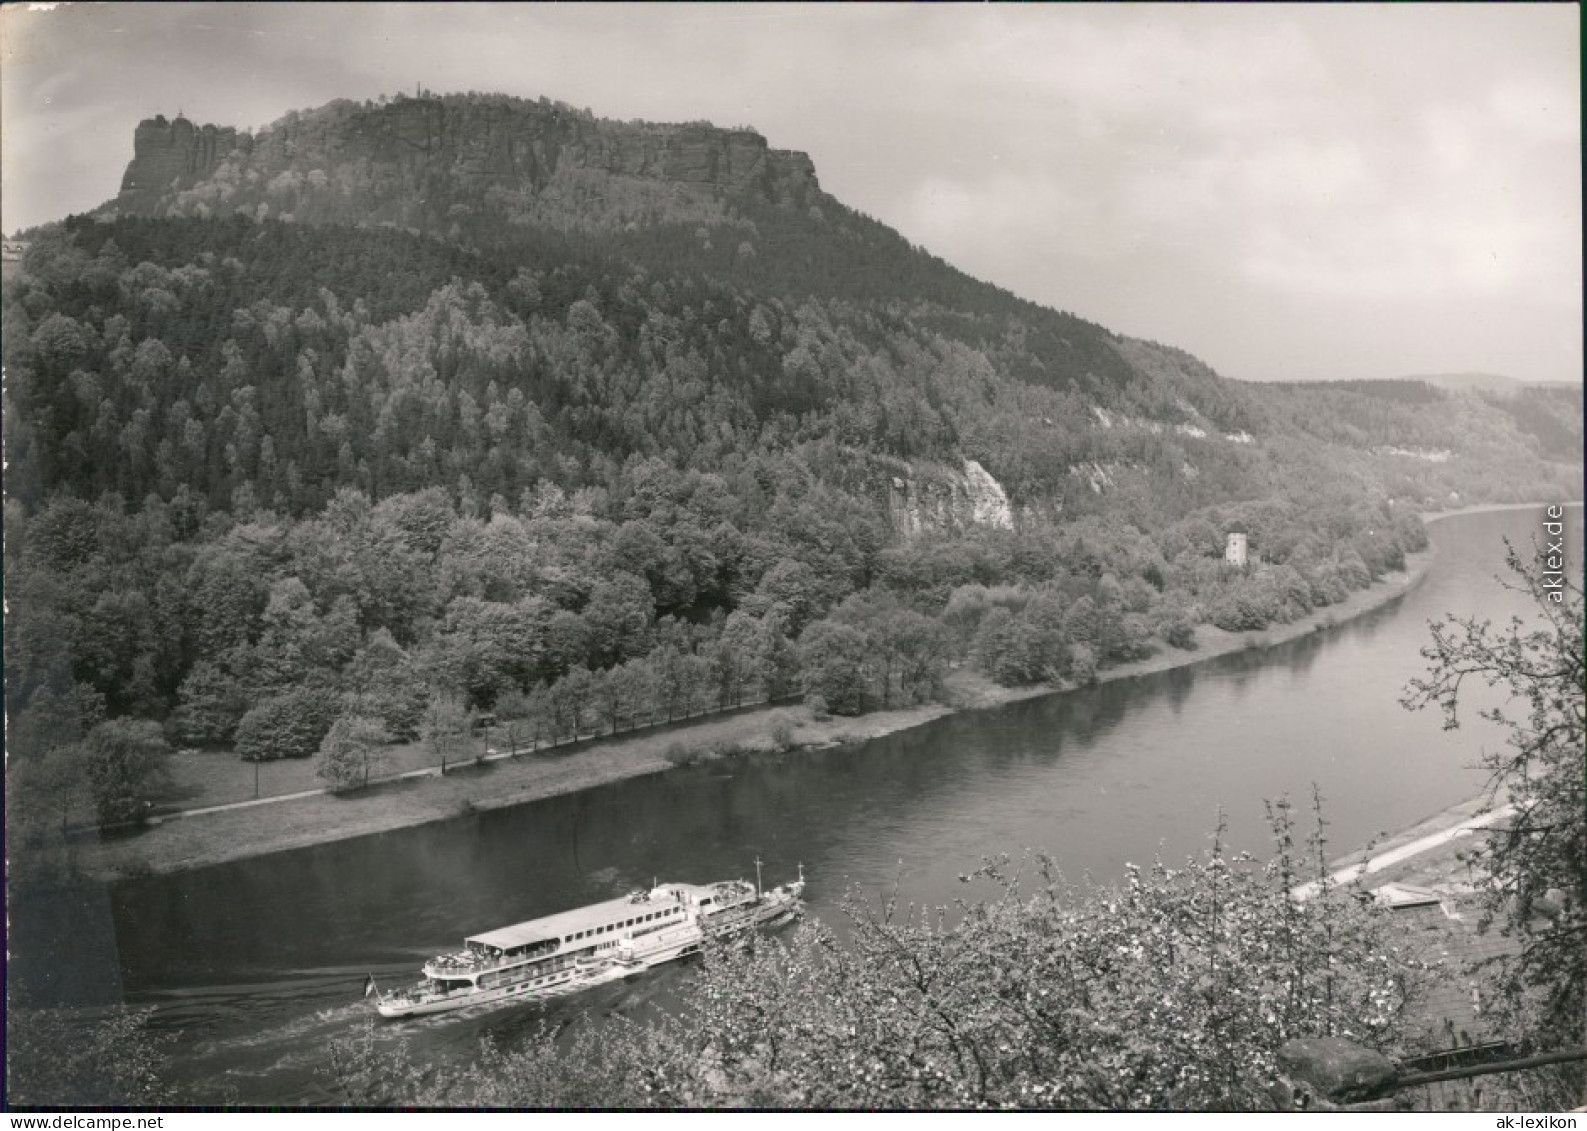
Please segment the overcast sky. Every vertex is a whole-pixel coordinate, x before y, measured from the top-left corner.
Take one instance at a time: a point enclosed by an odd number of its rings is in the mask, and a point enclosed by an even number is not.
[[[1254,379],[1353,378],[1458,371],[1497,372],[1528,380],[1582,380],[1582,232],[1579,11],[1575,5],[965,6],[122,4],[7,5],[0,28],[0,94],[3,98],[3,226],[7,232],[96,206],[116,194],[138,120],[156,112],[257,129],[291,109],[424,87],[558,98],[605,117],[752,125],[776,146],[809,152],[825,189],[976,276],[1122,332],[1188,348],[1226,375]]]

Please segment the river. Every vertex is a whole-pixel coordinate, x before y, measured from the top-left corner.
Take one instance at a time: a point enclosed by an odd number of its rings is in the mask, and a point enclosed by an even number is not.
[[[1523,544],[1540,531],[1540,510],[1459,515],[1430,527],[1438,557],[1421,587],[1357,620],[1278,647],[943,720],[859,745],[699,766],[446,822],[118,885],[94,918],[114,923],[110,980],[127,1003],[156,1006],[159,1025],[180,1032],[176,1074],[181,1085],[214,1103],[335,1103],[320,1075],[327,1042],[369,1016],[358,997],[367,972],[391,985],[410,980],[421,961],[471,933],[604,898],[661,880],[701,881],[751,875],[758,854],[770,884],[790,877],[801,862],[810,878],[810,913],[838,923],[845,891],[876,897],[897,883],[903,900],[942,905],[966,893],[958,878],[991,853],[1046,849],[1071,879],[1116,879],[1125,861],[1178,860],[1207,846],[1222,809],[1234,847],[1265,851],[1264,800],[1287,795],[1307,808],[1314,783],[1323,794],[1333,856],[1476,794],[1484,780],[1473,767],[1479,744],[1503,741],[1494,728],[1472,724],[1446,735],[1435,712],[1407,713],[1397,702],[1407,680],[1423,671],[1428,621],[1452,610],[1503,619],[1526,604],[1498,586],[1504,535]],[[485,1033],[507,1041],[546,1015],[532,1006],[383,1026],[381,1040],[408,1039],[419,1060],[467,1055]],[[689,973],[676,967],[550,1007],[554,1015],[641,1009]],[[1571,511],[1578,551],[1582,511]]]

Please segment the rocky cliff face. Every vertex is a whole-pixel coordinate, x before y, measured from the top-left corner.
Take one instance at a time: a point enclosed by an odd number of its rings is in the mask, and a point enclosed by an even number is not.
[[[336,102],[315,111],[290,114],[255,137],[231,129],[158,118],[141,122],[115,211],[145,214],[211,214],[220,210],[328,221],[433,224],[484,210],[503,212],[508,220],[546,220],[542,198],[557,198],[563,211],[574,198],[588,221],[645,215],[692,219],[708,206],[743,198],[792,208],[812,203],[821,195],[812,163],[805,154],[773,149],[759,133],[698,123],[671,125],[601,120],[559,104],[480,96],[427,96],[377,103]]]
[[[124,175],[116,203],[129,210],[153,209],[163,194],[174,192],[211,176],[225,158],[241,146],[244,152],[251,147],[252,138],[231,128],[207,124],[199,127],[180,115],[172,121],[158,116],[139,122],[134,135],[134,157]]]
[[[924,533],[943,532],[962,533],[978,525],[1012,529],[1013,517],[1008,498],[1000,484],[976,461],[966,459],[961,470],[944,467],[912,467],[907,474],[893,475],[887,504],[894,529],[904,538],[914,538]]]

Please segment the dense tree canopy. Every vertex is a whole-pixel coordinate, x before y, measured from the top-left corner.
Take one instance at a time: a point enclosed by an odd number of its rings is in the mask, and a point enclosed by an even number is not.
[[[1132,340],[977,283],[826,197],[817,210],[737,197],[683,217],[651,204],[612,225],[552,187],[518,222],[458,184],[434,186],[457,230],[317,217],[315,167],[344,114],[385,112],[349,106],[285,122],[293,147],[256,150],[272,173],[169,202],[166,217],[77,217],[38,232],[4,293],[7,451],[7,708],[24,760],[70,745],[46,736],[120,719],[157,722],[170,741],[264,758],[313,756],[337,717],[377,718],[393,738],[415,739],[439,700],[484,713],[512,701],[530,745],[808,690],[838,712],[893,707],[933,695],[949,663],[970,661],[1003,683],[1078,680],[1166,645],[1193,648],[1198,623],[1253,630],[1342,600],[1425,544],[1416,509],[1449,497],[1557,495],[1561,420],[1545,396],[1514,405],[1413,387],[1272,389],[1226,382],[1180,351]],[[987,526],[984,482],[962,470],[970,458],[996,480],[1007,521]],[[1258,557],[1247,570],[1222,563],[1223,537],[1245,531]],[[226,193],[270,197],[269,218],[215,210]],[[79,764],[64,754],[23,779],[46,784]],[[434,109],[468,125],[468,99]]]

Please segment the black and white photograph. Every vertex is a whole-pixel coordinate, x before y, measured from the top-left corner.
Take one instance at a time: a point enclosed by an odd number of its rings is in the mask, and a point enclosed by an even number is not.
[[[1583,261],[1581,11],[1577,4],[11,3],[0,4],[0,361],[3,365],[6,962],[3,1107],[33,1113],[275,1112],[697,1111],[1466,1112],[1572,1128],[1587,1110],[1587,698],[1583,630]]]

